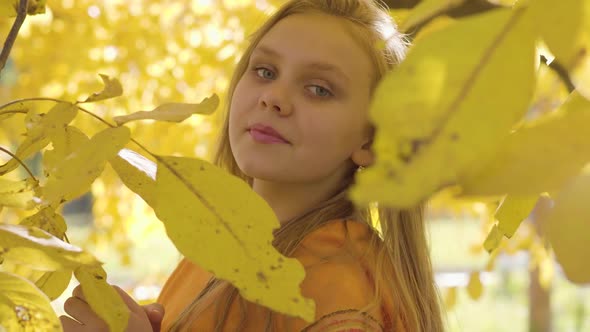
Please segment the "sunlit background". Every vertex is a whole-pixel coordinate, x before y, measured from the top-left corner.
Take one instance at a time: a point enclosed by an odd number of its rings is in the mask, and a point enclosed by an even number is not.
[[[20,98],[41,96],[71,101],[80,100],[101,89],[98,73],[118,77],[124,88],[124,96],[87,106],[91,111],[106,119],[140,110],[149,110],[165,102],[198,102],[215,92],[223,97],[230,75],[248,36],[281,1],[259,0],[54,0],[50,0],[46,14],[27,17],[0,81],[0,104]],[[568,282],[538,234],[533,214],[510,241],[505,241],[496,255],[490,256],[481,246],[493,221],[493,214],[499,202],[455,202],[442,193],[433,200],[428,215],[436,277],[447,312],[449,331],[550,331],[533,326],[551,326],[553,331],[590,331],[590,290]],[[148,301],[157,297],[161,286],[180,258],[162,226],[145,203],[122,185],[111,169],[107,168],[102,177],[94,183],[91,193],[67,205],[64,212],[69,227],[68,236],[71,242],[87,248],[103,261],[111,283],[120,285],[140,300]],[[219,126],[221,111],[210,117],[194,116],[180,124],[152,123],[148,121],[129,123],[134,137],[157,154],[191,156],[209,159]],[[537,97],[531,115],[553,107],[564,99],[567,92],[551,71],[545,71],[537,89]],[[0,132],[0,146],[17,146],[24,132],[23,117],[14,117],[3,122]],[[102,125],[90,117],[79,116],[75,123],[89,134],[104,129]],[[7,209],[0,212],[1,222],[17,222],[23,214]],[[62,312],[62,304],[76,284],[72,283],[62,297],[53,303],[57,311]],[[0,23],[1,36],[7,35],[13,20],[1,18]],[[31,168],[41,175],[38,156],[28,161]],[[52,103],[38,105],[47,109]],[[2,154],[0,161],[8,160]]]

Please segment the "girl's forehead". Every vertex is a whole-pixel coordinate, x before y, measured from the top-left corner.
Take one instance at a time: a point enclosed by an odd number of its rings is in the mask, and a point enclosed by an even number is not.
[[[371,59],[361,43],[355,37],[352,31],[351,23],[345,19],[321,13],[306,13],[287,16],[275,24],[261,39],[254,49],[252,55],[256,56],[261,55],[307,63],[318,64],[327,64],[336,67],[355,80],[360,76],[365,76],[369,79],[367,73],[372,71]]]

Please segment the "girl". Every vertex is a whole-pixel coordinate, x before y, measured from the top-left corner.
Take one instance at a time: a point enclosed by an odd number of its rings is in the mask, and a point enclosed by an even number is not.
[[[161,327],[165,331],[414,331],[437,332],[444,330],[428,251],[421,206],[406,211],[378,206],[379,233],[372,226],[374,222],[368,208],[354,206],[346,195],[356,173],[371,165],[373,157],[370,147],[374,131],[367,117],[372,92],[383,75],[403,58],[407,45],[386,11],[371,0],[291,0],[279,9],[255,34],[237,67],[229,89],[229,112],[224,124],[216,159],[217,164],[246,181],[268,202],[281,222],[281,227],[275,231],[274,246],[285,255],[299,259],[307,272],[301,287],[302,294],[316,301],[316,321],[310,324],[300,319],[271,311],[242,298],[234,287],[184,258],[166,283],[158,300],[165,310]],[[66,317],[61,318],[66,331],[104,325],[83,301],[82,293],[78,287],[65,306],[66,311],[84,325]],[[158,325],[160,317],[139,306],[121,291],[132,312],[128,331],[150,331],[151,324]]]

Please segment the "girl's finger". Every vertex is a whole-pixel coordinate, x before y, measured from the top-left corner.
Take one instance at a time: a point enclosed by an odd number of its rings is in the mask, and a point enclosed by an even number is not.
[[[72,296],[81,299],[82,301],[86,301],[83,293],[81,285],[77,285],[72,292]]]
[[[65,301],[64,306],[64,311],[72,317],[84,325],[86,325],[98,328],[106,328],[106,325],[103,320],[96,315],[87,303],[80,299],[76,297],[70,297]]]
[[[82,324],[81,324],[75,320],[67,316],[63,315],[59,317],[59,318],[64,332],[70,332],[81,331],[84,329]]]
[[[136,302],[129,294],[119,287],[117,286],[113,286],[114,289],[118,292],[122,299],[126,304],[130,311],[136,314],[142,315],[146,315],[145,314],[143,307]]]

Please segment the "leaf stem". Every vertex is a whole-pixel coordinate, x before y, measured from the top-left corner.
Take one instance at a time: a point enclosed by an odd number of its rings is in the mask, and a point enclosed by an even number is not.
[[[0,73],[4,68],[9,55],[16,39],[21,26],[23,24],[27,14],[28,0],[20,0],[19,5],[17,11],[17,15],[12,27],[6,39],[1,53],[0,54]]]
[[[117,126],[110,123],[99,116],[86,109],[79,105],[81,103],[75,102],[77,103],[72,103],[68,101],[53,98],[45,97],[35,97],[33,98],[27,98],[16,100],[0,106],[0,110],[18,102],[31,101],[52,101],[58,103],[70,103],[77,107],[81,111],[93,117],[101,122],[106,125],[112,128],[116,128]],[[153,157],[156,158],[157,156],[137,141],[131,137],[130,141],[134,143],[140,148]]]
[[[28,173],[37,183],[39,182],[38,180],[33,174],[23,161],[21,160],[14,154],[8,150],[0,146],[0,150],[9,155],[17,161]]]

